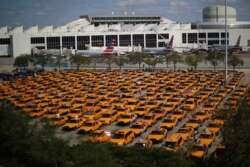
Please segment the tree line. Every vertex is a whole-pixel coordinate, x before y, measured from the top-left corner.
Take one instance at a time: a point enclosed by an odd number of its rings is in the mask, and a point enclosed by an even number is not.
[[[193,70],[197,70],[197,68],[202,61],[209,62],[212,66],[215,71],[220,63],[225,63],[225,55],[218,51],[210,52],[198,51],[187,55],[183,55],[177,52],[172,52],[166,55],[152,56],[148,54],[140,52],[134,52],[124,55],[114,55],[94,56],[86,57],[78,54],[74,55],[70,55],[69,62],[76,67],[78,71],[82,65],[83,66],[93,67],[95,71],[98,63],[103,63],[107,65],[107,69],[112,69],[111,64],[116,64],[120,70],[127,64],[138,64],[138,69],[140,70],[145,68],[146,63],[147,67],[153,70],[156,68],[157,64],[162,64],[165,62],[168,69],[171,62],[173,65],[173,71],[176,71],[178,63],[184,63],[188,66],[192,68]],[[16,67],[23,68],[24,70],[32,63],[36,70],[37,65],[39,65],[44,69],[47,63],[54,63],[56,68],[60,70],[64,63],[61,55],[54,56],[50,54],[41,53],[39,54],[30,55],[28,54],[21,55],[16,58],[13,65]],[[241,66],[244,64],[243,60],[231,53],[228,57],[228,65],[233,67],[234,71],[237,66]]]

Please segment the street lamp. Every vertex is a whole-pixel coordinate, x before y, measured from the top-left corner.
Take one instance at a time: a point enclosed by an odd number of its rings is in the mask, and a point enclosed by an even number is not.
[[[227,0],[225,0],[225,86],[227,83],[227,77],[228,63],[228,48],[227,39],[228,41],[227,32]]]

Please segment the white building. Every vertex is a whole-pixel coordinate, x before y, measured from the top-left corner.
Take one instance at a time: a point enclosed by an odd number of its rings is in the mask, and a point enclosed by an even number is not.
[[[64,49],[83,50],[89,49],[98,50],[104,49],[110,40],[116,40],[115,49],[118,49],[122,51],[130,51],[139,46],[147,48],[163,47],[170,37],[174,34],[174,40],[173,45],[176,51],[180,52],[188,48],[207,47],[211,46],[213,44],[225,44],[225,10],[224,6],[211,6],[203,9],[203,22],[189,23],[178,23],[162,17],[153,15],[135,15],[134,13],[122,15],[106,15],[92,16],[88,15],[80,16],[80,19],[71,22],[65,25],[57,27],[50,26],[42,27],[34,26],[24,29],[22,26],[11,29],[8,27],[0,27],[0,56],[9,56],[16,57],[22,54],[31,54],[32,51],[43,50],[50,53],[59,54],[64,53]],[[238,22],[236,19],[237,15],[235,9],[231,7],[227,8],[228,16],[228,43],[233,46],[236,42],[237,38],[241,35],[241,45],[245,51],[250,47],[250,22]]]

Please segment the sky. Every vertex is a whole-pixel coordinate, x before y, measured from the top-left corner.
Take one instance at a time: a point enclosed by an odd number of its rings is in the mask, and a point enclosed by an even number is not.
[[[108,15],[114,12],[114,14],[124,14],[126,11],[129,15],[133,13],[137,14],[148,14],[159,15],[174,21],[184,23],[191,22],[202,21],[202,9],[205,7],[215,5],[224,5],[225,0],[0,0],[0,27],[4,26],[15,27],[21,25],[25,27],[36,25],[40,27],[49,25],[60,26],[75,20],[79,18],[80,15]],[[250,0],[227,0],[228,5],[237,9],[237,21],[250,21]]]

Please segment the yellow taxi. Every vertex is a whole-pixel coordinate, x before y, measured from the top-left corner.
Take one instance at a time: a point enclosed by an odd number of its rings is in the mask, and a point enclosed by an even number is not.
[[[208,131],[215,133],[215,135],[218,135],[222,127],[222,124],[215,121],[211,121],[213,122],[210,122],[207,126]]]
[[[99,99],[89,99],[87,100],[86,100],[83,106],[83,109],[86,110],[87,110],[96,106],[97,106],[98,102],[99,104]]]
[[[157,120],[161,119],[167,115],[167,111],[163,108],[156,108],[151,111],[154,115],[155,114]]]
[[[163,93],[162,96],[166,99],[164,100],[168,100],[171,99],[173,95],[169,93]]]
[[[220,103],[223,99],[223,97],[221,95],[217,94],[214,95],[209,98],[209,102],[211,100],[214,104],[219,105]]]
[[[131,110],[124,106],[114,106],[114,108],[113,109],[117,111],[119,115],[127,113],[131,111]]]
[[[167,102],[168,103],[164,103],[161,105],[161,109],[162,108],[168,113],[174,111],[174,109],[177,107],[175,105]]]
[[[172,98],[167,101],[167,102],[174,105],[174,108],[177,108],[181,103],[181,99],[179,98]]]
[[[86,140],[88,141],[97,142],[102,142],[100,143],[105,142],[106,142],[110,140],[111,136],[111,132],[103,130],[98,129],[93,131],[92,131],[91,135],[89,137],[88,136]]]
[[[42,108],[35,108],[33,109],[29,112],[28,111],[28,115],[34,118],[34,117],[38,117],[42,116],[48,112],[44,109]]]
[[[82,134],[87,133],[91,133],[95,130],[99,129],[102,125],[103,124],[99,121],[94,120],[96,121],[91,120],[93,121],[88,121],[84,122],[82,126],[80,128],[78,132],[78,133]]]
[[[45,118],[49,118],[47,119],[52,118],[56,116],[61,114],[59,113],[58,109],[54,108],[56,109],[52,109],[47,112],[43,117]]]
[[[197,100],[194,98],[188,98],[184,104],[183,107],[183,109],[190,111],[194,110],[197,106]]]
[[[141,118],[143,119],[139,120],[147,124],[149,127],[153,125],[157,120],[156,115],[152,113],[148,113],[150,114],[147,114]]]
[[[154,143],[159,143],[163,141],[163,140],[167,135],[167,130],[163,128],[158,128],[160,129],[155,129],[151,131],[147,137],[147,139],[152,141]]]
[[[192,146],[190,150],[188,150],[187,155],[188,157],[203,158],[204,158],[204,157],[206,154],[208,149],[206,145],[198,143],[196,143],[193,145]]]
[[[172,117],[176,118],[177,120],[178,118],[178,122],[179,121],[183,119],[186,117],[186,111],[184,110],[177,110],[172,113]]]
[[[144,105],[140,105],[136,107],[133,111],[133,113],[134,113],[139,117],[141,117],[149,113],[150,111],[151,110]]]
[[[170,151],[176,151],[182,148],[185,142],[184,141],[181,135],[180,135],[176,133],[173,134],[165,140],[164,144],[163,145],[165,150]]]
[[[59,109],[58,107],[58,113],[59,111],[60,115],[65,115],[69,113],[71,108],[71,105],[61,105]]]
[[[127,125],[135,121],[137,117],[134,113],[124,113],[120,115],[117,121],[117,124],[120,125]]]
[[[55,126],[61,126],[65,124],[67,122],[68,118],[65,116],[57,116],[50,118],[48,121],[49,124]]]
[[[217,106],[216,104],[209,102],[205,102],[202,108],[202,111],[206,111],[204,112],[209,111],[215,111]]]
[[[68,118],[81,117],[83,116],[83,110],[80,108],[73,108],[75,109],[71,109],[69,113],[67,115]]]
[[[81,118],[79,118],[75,117],[77,118],[72,118],[68,120],[65,124],[63,128],[63,130],[73,130],[77,129],[82,126],[85,121],[85,119]]]
[[[134,110],[139,104],[139,100],[135,98],[134,98],[127,100],[126,107],[129,109]]]
[[[99,104],[100,107],[103,113],[104,113],[110,110],[112,106],[111,107],[110,102],[105,102],[101,101]]]
[[[148,101],[144,104],[146,108],[152,109],[157,108],[162,104],[156,100],[151,99],[151,100]]]
[[[207,146],[208,147],[210,147],[215,139],[216,136],[215,133],[211,132],[207,130],[205,130],[205,131],[201,133],[197,140],[199,140],[200,143]]]
[[[177,119],[174,117],[166,117],[168,118],[164,118],[160,124],[160,127],[163,128],[170,130],[174,128],[178,123],[178,119]]]
[[[201,119],[200,119],[196,117],[192,117],[185,123],[185,127],[190,127],[194,129],[195,130],[199,130],[197,129],[201,126],[202,122]]]
[[[195,117],[203,122],[206,120],[211,118],[212,116],[212,112],[208,111],[210,112],[200,111],[198,111],[192,116]]]
[[[221,96],[223,97],[221,98],[225,98],[227,95],[227,90],[225,89],[222,89],[218,90],[217,94]]]
[[[195,130],[191,127],[181,127],[181,129],[180,127],[176,133],[180,135],[181,137],[182,135],[183,140],[186,141],[193,135],[194,131]]]
[[[146,131],[148,127],[148,125],[142,122],[138,121],[138,122],[133,123],[130,127],[129,129],[134,132],[135,136],[137,136]]]
[[[133,133],[130,129],[121,129],[117,131],[110,140],[110,142],[118,145],[119,146],[124,146],[130,143],[135,137],[134,131]]]
[[[101,121],[103,125],[108,125],[112,123],[118,119],[119,115],[119,113],[115,110],[110,110],[112,111],[108,111],[104,113],[103,113],[100,119],[100,121]]]
[[[85,118],[87,120],[95,120],[99,119],[102,115],[103,113],[100,107],[99,106],[95,106],[91,108],[90,108],[83,113],[83,118]]]

